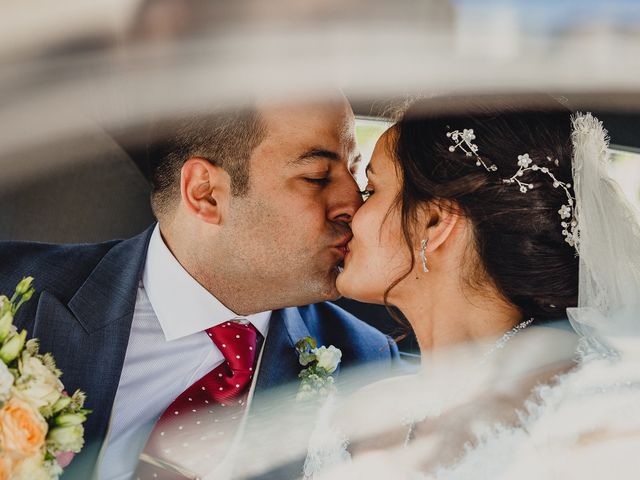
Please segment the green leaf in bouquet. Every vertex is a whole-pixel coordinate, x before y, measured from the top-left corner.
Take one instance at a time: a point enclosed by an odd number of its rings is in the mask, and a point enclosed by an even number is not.
[[[10,308],[1,315],[0,316],[0,344],[2,344],[7,338],[11,332],[11,328],[13,324],[13,314],[11,308]]]
[[[62,411],[68,407],[72,402],[72,398],[65,394],[63,394],[56,402],[52,407],[52,413],[55,414]]]
[[[33,277],[29,276],[27,277],[23,277],[23,279],[17,284],[15,292],[15,296],[23,296],[34,289],[32,287]]]
[[[14,294],[10,300],[11,309],[14,316],[23,303],[29,301],[35,292],[35,289],[32,287],[33,277],[24,277],[18,284]]]
[[[15,360],[20,354],[25,344],[27,332],[26,330],[22,330],[19,334],[16,334],[9,338],[4,345],[0,349],[0,358],[4,363],[8,364]]]
[[[11,302],[7,296],[5,295],[0,295],[0,316],[1,316],[5,313],[11,309]]]
[[[64,426],[79,425],[85,422],[87,418],[86,416],[80,413],[64,413],[57,416],[53,420],[53,424],[57,426]]]

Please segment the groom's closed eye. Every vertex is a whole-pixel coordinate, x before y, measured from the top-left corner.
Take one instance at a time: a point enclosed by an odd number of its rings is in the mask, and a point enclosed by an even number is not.
[[[322,187],[325,186],[330,183],[330,179],[328,175],[327,176],[317,177],[304,177],[303,179],[309,183]]]

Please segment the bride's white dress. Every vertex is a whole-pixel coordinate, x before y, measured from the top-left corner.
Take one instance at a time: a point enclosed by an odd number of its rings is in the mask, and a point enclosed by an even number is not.
[[[498,479],[531,479],[552,478],[573,479],[632,478],[637,475],[640,459],[637,452],[640,446],[640,368],[634,354],[629,352],[617,358],[601,357],[582,342],[580,364],[576,369],[559,377],[555,386],[543,385],[535,389],[522,414],[522,425],[516,428],[501,427],[482,436],[477,446],[468,449],[465,456],[454,466],[439,470],[432,478],[449,479],[489,478]]]
[[[306,479],[380,478],[457,480],[462,479],[528,479],[557,478],[568,479],[633,478],[640,464],[640,348],[615,356],[604,356],[582,339],[576,351],[575,366],[570,370],[552,376],[532,389],[527,397],[512,396],[514,386],[520,393],[531,384],[514,380],[519,374],[531,372],[529,359],[540,344],[544,337],[536,339],[528,335],[495,358],[493,365],[485,369],[466,369],[468,374],[452,380],[449,391],[431,390],[431,395],[422,394],[419,384],[431,388],[444,385],[441,381],[418,383],[419,377],[392,379],[369,386],[343,403],[334,397],[326,405],[310,444],[305,470]],[[433,431],[417,432],[413,440],[404,443],[402,435],[410,433],[411,417],[436,421]],[[504,360],[515,356],[525,360],[511,370],[512,381],[496,383],[494,373],[511,376]],[[361,424],[385,406],[390,409],[407,407],[404,412],[378,412],[383,419],[368,430]],[[504,398],[524,399],[514,410],[518,418],[491,414],[491,407],[507,413],[512,404]],[[493,387],[490,396],[478,397],[477,386],[488,381]],[[402,433],[385,445],[384,437],[392,430]],[[559,354],[556,359],[545,360],[545,366],[555,365],[564,354]],[[358,440],[352,442],[345,430],[354,430]],[[358,453],[351,456],[348,450],[355,445]],[[398,398],[407,396],[414,398],[406,403]],[[568,348],[567,338],[558,341]],[[356,446],[368,442],[364,450]],[[557,351],[558,343],[550,349]]]

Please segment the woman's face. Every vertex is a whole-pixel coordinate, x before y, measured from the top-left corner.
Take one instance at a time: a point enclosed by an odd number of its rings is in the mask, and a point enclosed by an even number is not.
[[[368,303],[383,303],[384,293],[393,281],[404,274],[410,264],[410,255],[402,233],[400,218],[400,208],[393,205],[401,187],[401,182],[393,160],[388,153],[391,149],[394,135],[391,128],[378,141],[374,150],[371,161],[367,169],[368,183],[366,189],[365,202],[352,219],[353,238],[348,245],[348,251],[344,261],[344,271],[338,275],[336,283],[338,291],[344,296]]]

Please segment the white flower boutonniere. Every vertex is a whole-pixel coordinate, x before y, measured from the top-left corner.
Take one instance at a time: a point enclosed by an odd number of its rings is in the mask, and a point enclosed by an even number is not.
[[[301,365],[307,367],[301,371],[298,375],[301,381],[297,396],[297,400],[307,400],[318,397],[324,397],[335,390],[334,380],[331,375],[335,372],[341,360],[342,352],[337,348],[332,345],[328,347],[323,346],[318,348],[316,340],[311,337],[306,337],[299,340],[296,344],[296,350],[299,356],[299,361]]]

